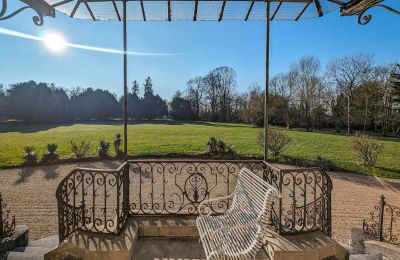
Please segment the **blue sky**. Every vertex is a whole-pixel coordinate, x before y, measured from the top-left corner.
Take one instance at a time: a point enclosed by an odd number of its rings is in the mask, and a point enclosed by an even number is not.
[[[147,76],[152,76],[155,91],[165,98],[170,98],[178,89],[183,90],[188,79],[198,75],[204,75],[215,67],[226,65],[236,69],[238,76],[238,91],[245,91],[252,83],[265,84],[265,23],[258,22],[131,22],[128,25],[128,49],[132,51],[162,53],[177,53],[171,56],[129,56],[128,70],[129,74],[128,78],[129,82],[135,79],[142,83]],[[376,7],[369,12],[373,15],[372,21],[366,26],[357,25],[356,17],[340,17],[337,10],[321,18],[299,21],[274,21],[271,25],[271,75],[287,70],[290,64],[302,56],[313,55],[319,58],[323,67],[331,58],[361,52],[373,53],[377,64],[400,61],[400,35],[399,31],[400,17]],[[118,95],[122,94],[122,56],[117,54],[102,53],[70,48],[59,54],[52,53],[40,42],[0,34],[0,83],[5,85],[28,80],[53,83],[60,87],[69,88],[78,86],[108,89]],[[117,49],[122,49],[122,23],[114,22],[93,22],[73,19],[59,12],[56,19],[46,17],[44,26],[38,27],[33,24],[31,18],[33,13],[27,11],[7,21],[0,21],[1,28],[39,36],[49,31],[57,32],[65,37],[68,42]],[[400,7],[396,0],[386,1],[393,7]]]

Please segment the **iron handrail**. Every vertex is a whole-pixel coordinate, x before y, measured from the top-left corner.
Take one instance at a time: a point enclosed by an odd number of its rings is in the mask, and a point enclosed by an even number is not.
[[[80,167],[73,170],[62,180],[57,188],[56,195],[58,201],[60,241],[78,229],[83,229],[94,232],[102,232],[95,229],[91,230],[95,224],[95,217],[84,217],[95,210],[85,205],[98,196],[97,189],[104,182],[95,183],[96,176],[105,181],[108,175],[112,175],[118,183],[110,187],[116,190],[114,199],[116,204],[116,229],[113,235],[119,233],[129,215],[161,215],[170,214],[189,215],[198,214],[197,207],[204,200],[228,194],[232,191],[237,171],[242,167],[250,167],[257,173],[262,173],[263,178],[276,188],[283,194],[289,193],[289,197],[279,198],[272,204],[271,219],[275,230],[281,234],[294,234],[320,230],[328,235],[331,235],[331,198],[332,182],[328,174],[318,168],[295,168],[281,169],[262,160],[245,160],[175,159],[138,159],[125,161],[117,169],[96,169]],[[221,214],[229,208],[229,200],[224,200],[222,204],[214,205],[213,214]],[[67,202],[71,194],[80,196],[81,201]],[[109,191],[102,186],[105,191],[105,197],[104,202],[107,207]],[[223,185],[222,190],[220,194],[215,193],[217,185]],[[167,195],[174,196],[176,200],[167,200]],[[102,223],[107,223],[106,213],[102,213],[104,219]],[[83,186],[92,185],[90,191]],[[146,184],[150,186],[145,189],[141,186]],[[313,196],[307,195],[311,189]],[[299,204],[296,198],[302,198]],[[130,193],[130,188],[135,193]]]

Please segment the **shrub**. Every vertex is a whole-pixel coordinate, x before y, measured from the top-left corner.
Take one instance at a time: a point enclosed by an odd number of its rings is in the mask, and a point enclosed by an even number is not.
[[[54,143],[53,143],[46,145],[46,151],[44,155],[43,154],[42,162],[54,162],[58,160],[59,158],[57,153],[58,145]]]
[[[123,153],[120,148],[120,147],[122,143],[121,134],[118,133],[115,138],[113,142],[114,147],[115,151],[117,157],[122,157]]]
[[[106,140],[100,140],[98,148],[98,154],[100,158],[105,159],[103,158],[107,158],[109,157],[108,152],[110,147],[110,143],[105,141]]]
[[[31,165],[36,164],[37,162],[37,157],[35,149],[33,146],[26,146],[24,147],[25,155],[23,156],[24,164]]]
[[[376,141],[370,138],[369,136],[356,133],[355,135],[350,138],[349,146],[355,156],[358,160],[361,165],[367,167],[373,167],[376,163],[379,155],[383,150],[383,145]]]
[[[336,168],[335,164],[330,160],[325,158],[321,155],[318,155],[316,158],[316,163],[317,165],[320,169],[328,171],[329,170],[335,170]]]
[[[269,129],[268,134],[268,148],[272,155],[276,157],[279,156],[286,146],[292,142],[292,139],[281,131],[272,129]],[[262,148],[264,145],[264,132],[262,129],[258,134],[257,138],[257,142]]]
[[[82,158],[86,155],[90,148],[90,143],[88,142],[82,141],[78,144],[76,144],[76,143],[72,141],[70,142],[71,146],[71,150],[75,155],[77,159]]]
[[[207,142],[208,150],[209,154],[216,155],[231,155],[235,154],[235,152],[232,146],[230,145],[225,144],[225,142],[214,137],[210,137],[209,141]]]

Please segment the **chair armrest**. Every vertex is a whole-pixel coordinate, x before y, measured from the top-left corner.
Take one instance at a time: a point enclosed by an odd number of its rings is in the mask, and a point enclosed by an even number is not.
[[[229,245],[224,245],[223,248],[219,249],[218,250],[216,246],[214,243],[216,236],[220,233],[224,231],[230,231],[248,228],[248,227],[252,226],[256,226],[260,229],[261,227],[260,222],[260,218],[258,218],[258,219],[252,222],[245,224],[236,226],[228,227],[223,227],[219,228],[213,232],[210,243],[212,250],[213,251],[224,252],[226,248]],[[223,240],[220,242],[224,244],[227,242]]]
[[[204,200],[198,205],[197,209],[200,216],[210,216],[212,212],[211,208],[208,213],[204,214],[201,211],[201,209],[204,205],[209,203],[212,202],[228,199],[233,197],[235,193],[234,191],[233,193],[229,194],[230,195],[218,197],[206,200]]]

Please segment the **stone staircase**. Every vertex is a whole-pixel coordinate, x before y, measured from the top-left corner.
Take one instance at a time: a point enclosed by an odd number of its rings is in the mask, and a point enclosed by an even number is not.
[[[345,244],[341,244],[349,253],[349,260],[390,260],[390,259],[384,256],[375,254],[371,254],[363,252],[361,252]]]
[[[11,251],[0,254],[0,259],[3,260],[43,260],[45,254],[58,246],[58,235],[52,236],[41,239],[35,241],[29,242],[26,247],[16,247]]]

